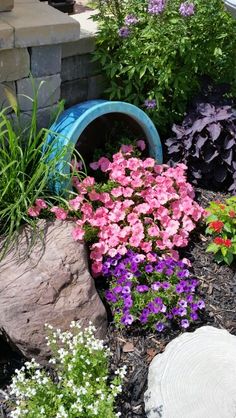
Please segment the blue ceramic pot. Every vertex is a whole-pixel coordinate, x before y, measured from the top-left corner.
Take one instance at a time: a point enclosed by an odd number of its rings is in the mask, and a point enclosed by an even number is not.
[[[51,189],[58,194],[71,187],[67,181],[62,179],[64,174],[69,174],[71,157],[74,145],[79,144],[81,135],[87,127],[99,117],[114,113],[127,116],[133,120],[142,130],[149,147],[149,153],[160,165],[162,162],[162,147],[159,135],[151,119],[139,108],[129,103],[117,101],[97,100],[90,100],[76,105],[63,112],[57,120],[50,128],[51,133],[48,135],[44,149],[54,141],[55,145],[53,145],[51,154],[49,158],[54,158],[59,149],[62,149],[64,146],[71,145],[70,150],[58,163],[56,167],[57,171],[62,174],[61,180],[51,179]]]

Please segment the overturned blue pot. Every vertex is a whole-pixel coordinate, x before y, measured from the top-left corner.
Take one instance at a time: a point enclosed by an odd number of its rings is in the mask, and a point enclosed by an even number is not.
[[[56,171],[61,174],[60,179],[56,178],[51,179],[50,187],[55,192],[59,194],[70,188],[70,184],[68,184],[67,176],[70,170],[69,164],[71,160],[74,147],[81,144],[82,150],[78,147],[79,151],[82,155],[95,147],[84,138],[82,139],[85,131],[93,130],[97,136],[101,133],[97,121],[102,121],[102,127],[108,130],[112,120],[111,118],[122,120],[131,126],[137,133],[137,138],[145,138],[149,148],[149,155],[155,159],[160,165],[162,162],[162,147],[159,135],[151,119],[139,108],[129,103],[117,101],[97,100],[91,100],[76,105],[63,112],[57,120],[50,128],[51,133],[47,137],[44,149],[45,151],[53,142],[52,151],[48,159],[54,158],[57,155],[58,151],[67,146],[68,152],[60,159],[56,166]]]

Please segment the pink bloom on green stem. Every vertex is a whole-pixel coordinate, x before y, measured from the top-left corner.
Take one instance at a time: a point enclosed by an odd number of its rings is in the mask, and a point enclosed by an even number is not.
[[[46,209],[48,206],[45,201],[44,199],[38,198],[37,200],[36,198],[35,204],[38,208],[42,209]]]
[[[29,216],[34,217],[38,217],[40,213],[41,210],[40,207],[36,206],[33,206],[29,208],[27,212]]]
[[[65,220],[67,218],[68,212],[69,211],[67,211],[62,208],[60,208],[56,206],[55,206],[50,209],[50,212],[54,213],[56,217],[56,219],[61,220]]]

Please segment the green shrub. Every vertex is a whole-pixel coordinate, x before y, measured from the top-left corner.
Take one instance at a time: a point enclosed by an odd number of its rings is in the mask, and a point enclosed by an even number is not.
[[[15,404],[10,417],[19,418],[86,418],[90,417],[105,418],[114,418],[121,415],[114,412],[114,404],[115,398],[121,391],[121,382],[125,372],[125,368],[117,370],[113,379],[108,382],[108,362],[109,350],[103,346],[103,342],[94,337],[95,328],[90,325],[83,333],[78,324],[72,322],[71,327],[73,332],[63,332],[56,330],[50,335],[48,344],[55,356],[49,362],[55,366],[54,374],[56,378],[54,379],[33,360],[26,363],[13,379],[9,393],[15,397]]]
[[[111,0],[107,1],[95,0],[96,5],[99,9],[99,13],[95,18],[99,24],[99,30],[95,55],[95,59],[99,61],[109,82],[109,87],[107,91],[111,99],[117,99],[127,101],[147,108],[154,121],[163,130],[167,125],[179,120],[186,110],[187,102],[200,88],[201,77],[205,75],[210,77],[212,81],[218,83],[227,82],[235,89],[236,47],[236,22],[226,10],[222,0],[193,0],[184,3],[179,0]],[[180,4],[185,7],[193,5],[193,12],[186,16],[181,14]],[[155,5],[161,12],[151,13]]]

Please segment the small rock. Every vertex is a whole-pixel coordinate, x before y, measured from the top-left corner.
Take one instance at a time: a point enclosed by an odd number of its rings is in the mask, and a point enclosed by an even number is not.
[[[223,330],[208,326],[205,326],[192,333],[186,333],[172,340],[167,346],[165,352],[156,356],[151,363],[149,368],[148,383],[148,389],[145,394],[145,410],[148,418],[232,418],[236,417],[236,337]]]

